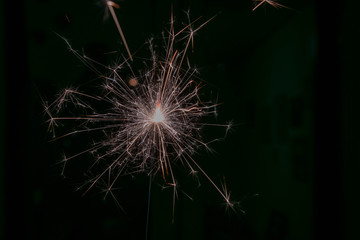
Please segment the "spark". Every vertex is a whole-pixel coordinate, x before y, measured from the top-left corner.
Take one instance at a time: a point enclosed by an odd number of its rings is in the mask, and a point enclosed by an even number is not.
[[[212,19],[207,20],[194,29],[195,21],[191,22],[176,32],[172,14],[170,28],[161,40],[165,51],[159,54],[152,38],[148,43],[151,58],[145,62],[142,69],[135,70],[126,58],[114,67],[105,66],[80,54],[70,46],[70,42],[63,38],[71,51],[87,66],[99,75],[101,82],[96,86],[101,86],[90,92],[82,91],[76,87],[63,90],[51,104],[44,104],[45,112],[49,118],[49,131],[52,131],[62,123],[73,129],[63,135],[53,137],[54,140],[76,135],[87,134],[83,139],[88,140],[90,146],[72,155],[64,155],[62,163],[67,165],[76,158],[88,154],[93,155],[93,161],[87,170],[94,175],[90,180],[84,194],[100,182],[106,184],[105,190],[113,195],[111,191],[122,176],[142,174],[153,176],[159,174],[167,185],[173,188],[173,207],[174,209],[178,186],[173,167],[179,162],[188,167],[191,173],[201,172],[220,194],[226,204],[232,208],[229,194],[226,188],[219,187],[200,166],[192,156],[202,148],[209,148],[209,144],[220,139],[215,139],[207,142],[202,139],[201,130],[204,126],[223,127],[226,135],[231,125],[203,122],[204,117],[216,114],[217,103],[206,102],[201,99],[199,92],[203,86],[199,78],[197,69],[191,66],[187,57],[188,49],[196,32]],[[101,75],[96,66],[105,67],[106,73]],[[113,7],[112,2],[108,1],[109,7]]]
[[[251,10],[254,11],[263,4],[266,3],[267,3],[275,8],[285,8],[289,9],[288,7],[279,3],[275,0],[253,0],[255,4],[257,2],[258,2],[254,8]]]
[[[113,19],[117,28],[121,38],[123,42],[128,54],[131,61],[133,61],[133,59],[132,55],[128,46],[124,35],[119,22],[116,16],[116,14],[114,10],[114,7],[118,9],[119,7],[120,6],[112,1],[108,1],[106,2]]]

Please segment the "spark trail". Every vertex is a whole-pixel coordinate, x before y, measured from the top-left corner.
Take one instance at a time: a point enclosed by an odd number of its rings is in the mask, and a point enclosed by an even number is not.
[[[282,4],[278,3],[278,1],[276,0],[253,0],[254,3],[256,3],[255,7],[251,10],[254,11],[263,4],[266,3],[274,7],[275,8],[285,8],[289,9],[288,7]]]

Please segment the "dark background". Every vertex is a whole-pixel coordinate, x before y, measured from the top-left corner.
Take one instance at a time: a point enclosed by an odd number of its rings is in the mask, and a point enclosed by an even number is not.
[[[195,51],[190,58],[222,104],[219,109],[219,122],[233,121],[236,125],[225,141],[214,144],[215,154],[201,153],[195,159],[218,184],[224,175],[233,199],[238,200],[245,214],[226,212],[219,195],[204,177],[200,176],[201,188],[195,188],[196,184],[180,167],[178,171],[181,187],[195,199],[191,202],[181,193],[176,201],[174,223],[172,223],[172,204],[171,191],[163,191],[154,181],[151,202],[149,239],[360,239],[359,225],[359,132],[359,42],[358,1],[283,1],[290,9],[276,9],[266,4],[252,13],[252,1],[218,0],[173,0],[174,14],[179,22],[185,21],[183,10],[190,9],[193,19],[202,16],[204,20],[221,13],[200,31],[195,38]],[[104,7],[100,1],[17,0],[1,2],[1,94],[0,235],[0,239],[145,239],[147,192],[148,183],[145,177],[131,182],[115,193],[127,213],[122,212],[111,199],[103,200],[102,195],[95,191],[83,197],[76,189],[79,179],[60,177],[60,167],[57,163],[64,147],[63,143],[50,143],[40,98],[51,99],[62,87],[75,86],[96,76],[68,51],[67,46],[55,33],[59,34],[70,40],[73,47],[96,59],[110,61],[103,53],[118,50],[126,54],[112,20],[103,21]],[[140,49],[150,36],[159,34],[167,27],[172,2],[163,0],[128,0],[120,2],[121,9],[116,11],[131,49]],[[216,137],[215,133],[207,132],[208,137]]]

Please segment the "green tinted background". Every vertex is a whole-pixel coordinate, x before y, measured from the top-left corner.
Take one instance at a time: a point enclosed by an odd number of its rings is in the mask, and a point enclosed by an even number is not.
[[[219,195],[203,176],[199,175],[201,187],[197,189],[198,181],[188,176],[187,170],[180,165],[176,170],[181,188],[194,198],[193,202],[180,192],[175,207],[174,223],[172,223],[172,192],[160,190],[161,178],[154,182],[152,190],[149,233],[149,239],[315,239],[335,236],[340,239],[359,239],[356,222],[359,211],[358,177],[359,163],[359,130],[357,58],[359,40],[355,6],[348,0],[340,5],[318,5],[311,1],[285,1],[292,9],[275,9],[268,5],[252,12],[252,1],[191,1],[179,0],[172,3],[177,22],[187,22],[183,11],[189,9],[193,19],[203,15],[202,21],[219,15],[195,35],[195,52],[188,55],[191,62],[199,68],[201,78],[206,80],[205,97],[215,99],[222,103],[219,107],[218,122],[234,121],[235,126],[225,139],[213,145],[214,153],[201,152],[194,157],[217,184],[225,177],[233,199],[239,201],[244,214],[227,213]],[[79,177],[63,179],[59,175],[62,166],[56,164],[68,146],[86,146],[86,142],[47,142],[50,138],[42,111],[41,99],[53,99],[56,93],[64,87],[81,85],[97,77],[72,54],[58,34],[68,39],[74,48],[108,65],[120,58],[115,55],[104,54],[115,50],[126,54],[112,20],[104,20],[104,6],[96,1],[73,1],[29,0],[17,1],[18,5],[8,3],[1,9],[6,20],[1,43],[4,47],[1,63],[1,73],[6,81],[1,81],[1,136],[6,136],[1,143],[2,158],[0,171],[2,196],[0,209],[2,232],[5,239],[74,239],[144,239],[145,233],[148,181],[144,176],[135,181],[125,180],[116,194],[126,213],[122,212],[110,198],[104,201],[100,191],[94,190],[83,198],[76,188],[84,180],[82,172],[72,174]],[[160,0],[119,1],[121,8],[116,11],[131,51],[147,52],[143,43],[152,36],[158,37],[168,27],[171,5],[170,1]],[[223,132],[207,128],[204,134],[206,138],[218,138]]]

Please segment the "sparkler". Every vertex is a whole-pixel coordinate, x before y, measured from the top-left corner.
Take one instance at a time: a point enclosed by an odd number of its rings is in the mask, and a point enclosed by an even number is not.
[[[189,24],[178,31],[175,31],[174,20],[171,13],[171,24],[166,37],[164,33],[162,40],[165,51],[161,55],[157,53],[152,39],[148,43],[151,58],[142,70],[136,71],[132,68],[132,64],[125,57],[123,62],[114,67],[105,66],[80,54],[72,48],[69,42],[63,38],[72,52],[85,64],[100,76],[101,86],[90,93],[73,88],[64,89],[51,104],[44,104],[45,112],[48,116],[49,131],[53,133],[53,141],[74,135],[97,136],[96,131],[102,135],[101,139],[91,139],[90,146],[73,155],[65,156],[61,162],[64,167],[70,161],[82,155],[92,154],[93,161],[89,169],[95,176],[90,179],[85,194],[96,184],[102,182],[106,183],[105,195],[112,194],[112,190],[121,177],[127,175],[146,174],[152,176],[159,174],[167,185],[173,187],[173,209],[177,192],[177,183],[173,168],[175,163],[179,162],[186,166],[193,175],[200,171],[221,195],[228,207],[234,209],[235,203],[230,200],[230,194],[224,184],[220,187],[211,179],[195,160],[193,156],[201,147],[209,149],[209,144],[217,139],[207,142],[202,139],[200,132],[203,126],[223,127],[226,131],[231,128],[231,124],[221,124],[202,122],[203,117],[215,114],[217,104],[205,102],[200,98],[199,93],[203,85],[198,79],[198,70],[191,66],[186,56],[195,33],[212,19],[206,21],[196,28],[193,27],[200,18],[192,22],[189,17]],[[57,137],[54,131],[60,124],[67,124],[76,129]],[[107,74],[101,74],[95,65],[100,65],[107,70]],[[130,51],[126,48],[132,60]]]

